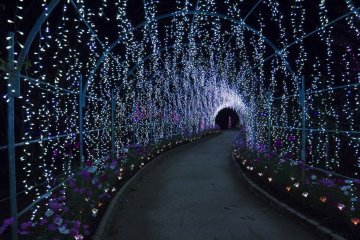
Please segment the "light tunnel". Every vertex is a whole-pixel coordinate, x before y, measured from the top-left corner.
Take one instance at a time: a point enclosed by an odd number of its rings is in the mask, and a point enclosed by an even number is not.
[[[321,174],[326,181],[335,177],[339,179],[339,190],[346,202],[346,216],[350,219],[359,219],[360,117],[360,74],[360,25],[359,3],[354,0],[289,1],[281,0],[67,0],[7,1],[0,10],[1,21],[0,74],[4,81],[0,82],[1,97],[1,121],[0,155],[4,165],[1,169],[1,181],[7,184],[0,196],[0,220],[12,217],[14,224],[3,225],[3,233],[18,240],[20,223],[26,219],[39,222],[56,192],[66,193],[70,182],[88,168],[99,176],[111,169],[119,176],[119,170],[132,172],[143,167],[148,149],[191,140],[215,130],[215,117],[224,108],[232,108],[240,118],[242,140],[247,148],[288,160],[290,165],[313,171],[307,178]],[[129,154],[139,157],[135,162]],[[111,192],[110,184],[104,189]],[[137,150],[143,153],[141,160]]]

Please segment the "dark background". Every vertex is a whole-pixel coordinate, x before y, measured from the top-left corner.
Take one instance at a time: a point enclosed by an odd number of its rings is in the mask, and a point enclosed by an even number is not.
[[[220,110],[215,119],[215,124],[217,124],[222,130],[229,129],[229,118],[231,119],[231,126],[230,128],[234,128],[238,127],[239,123],[239,117],[238,115],[233,109],[229,108],[225,108],[221,110]]]

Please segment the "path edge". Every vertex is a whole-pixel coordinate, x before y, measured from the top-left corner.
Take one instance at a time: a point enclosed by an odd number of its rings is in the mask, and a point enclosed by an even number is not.
[[[106,233],[108,232],[111,220],[119,208],[120,203],[131,190],[131,189],[142,177],[146,173],[149,171],[158,163],[163,159],[165,155],[169,154],[174,151],[183,150],[182,148],[185,148],[198,143],[204,140],[217,136],[221,134],[221,131],[207,136],[204,136],[197,140],[181,145],[163,153],[155,158],[149,162],[143,167],[134,175],[120,188],[116,194],[112,199],[100,221],[100,223],[97,228],[95,234],[90,239],[97,240],[103,240],[107,239]]]
[[[317,221],[308,217],[292,208],[291,207],[272,196],[260,187],[247,177],[233,153],[232,156],[232,161],[235,168],[234,168],[237,174],[244,182],[248,189],[254,193],[254,194],[267,202],[282,212],[288,215],[296,218],[296,220],[316,232],[321,236],[326,239],[337,240],[345,240],[347,239],[335,233],[328,228],[322,225]]]

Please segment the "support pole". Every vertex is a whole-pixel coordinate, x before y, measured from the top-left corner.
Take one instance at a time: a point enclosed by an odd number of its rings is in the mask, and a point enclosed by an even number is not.
[[[116,103],[114,94],[114,90],[112,88],[111,93],[111,156],[113,161],[114,161],[116,156],[115,141],[115,111]]]
[[[302,110],[302,128],[301,147],[301,160],[302,164],[306,164],[306,112],[305,93],[305,81],[304,76],[302,76],[301,81],[300,101]],[[305,169],[305,165],[303,165],[302,168],[302,182],[305,183],[306,172]]]
[[[256,100],[253,105],[254,105],[253,120],[253,146],[255,146],[257,142],[257,107]]]
[[[10,31],[9,35],[8,67],[8,85],[7,89],[8,99],[7,115],[8,125],[7,133],[8,137],[8,152],[9,172],[9,176],[10,210],[11,216],[15,220],[11,226],[11,240],[18,240],[18,217],[17,208],[16,185],[16,175],[15,142],[14,115],[14,98],[20,94],[13,88],[16,87],[16,81],[18,70],[14,63],[14,33]]]
[[[84,98],[82,78],[82,75],[80,75],[79,86],[79,91],[80,89],[79,96],[79,134],[80,150],[79,148],[80,156],[80,166],[82,169],[84,165],[84,161],[83,142],[83,119],[84,103],[85,99]]]
[[[257,113],[255,110],[254,117],[254,121],[253,134],[253,138],[254,146],[256,145],[257,141]]]
[[[271,98],[270,90],[269,88],[267,99],[268,97],[267,101],[268,115],[267,113],[268,117],[268,125],[267,123],[268,127],[268,150],[270,153],[271,149],[271,103],[270,96]]]

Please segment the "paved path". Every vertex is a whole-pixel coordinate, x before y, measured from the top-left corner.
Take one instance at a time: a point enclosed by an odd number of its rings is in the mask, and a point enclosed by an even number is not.
[[[126,201],[115,215],[110,228],[107,239],[112,240],[229,240],[248,240],[266,239],[277,240],[281,239],[288,240],[310,240],[319,238],[289,217],[282,215],[266,203],[254,196],[242,183],[234,171],[231,161],[231,142],[236,133],[232,131],[227,131],[218,136],[207,138],[197,143],[166,155],[153,169],[146,173],[129,195]]]

